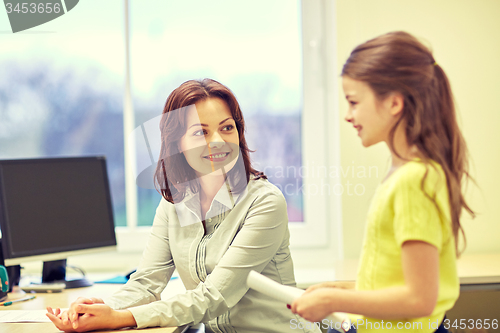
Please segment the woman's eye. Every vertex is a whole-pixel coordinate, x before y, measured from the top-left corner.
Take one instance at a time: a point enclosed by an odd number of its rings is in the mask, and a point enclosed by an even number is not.
[[[353,106],[357,104],[357,102],[351,101],[349,101],[349,105],[350,104]]]
[[[195,132],[194,131],[193,136],[203,136],[205,134],[205,130],[199,130]]]
[[[229,131],[231,130],[235,128],[234,127],[233,125],[228,125],[222,128],[224,129],[222,130]]]

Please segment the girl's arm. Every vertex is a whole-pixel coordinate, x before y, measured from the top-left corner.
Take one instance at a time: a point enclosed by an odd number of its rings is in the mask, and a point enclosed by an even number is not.
[[[351,289],[355,289],[355,281],[326,281],[328,282],[324,282],[317,284],[311,286],[306,289],[306,293],[312,292],[314,290],[321,288],[330,288]]]
[[[344,312],[363,315],[369,317],[381,319],[414,318],[428,316],[432,313],[437,301],[439,282],[439,256],[438,249],[429,243],[418,241],[406,241],[402,246],[402,263],[405,285],[372,291],[362,291],[331,288],[320,288],[307,293],[292,303],[292,311],[310,321],[319,321],[333,312]]]

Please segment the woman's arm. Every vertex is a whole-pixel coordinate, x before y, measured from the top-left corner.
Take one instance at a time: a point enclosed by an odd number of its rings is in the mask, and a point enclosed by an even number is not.
[[[250,207],[242,216],[246,216],[243,225],[218,263],[204,281],[198,284],[196,288],[175,296],[169,299],[135,307],[129,309],[136,319],[138,328],[157,326],[176,326],[209,321],[225,313],[229,309],[239,302],[248,290],[246,279],[250,270],[262,271],[269,263],[276,254],[282,244],[288,228],[288,224],[285,199],[279,191],[266,190],[258,195],[248,194],[253,201]],[[156,313],[154,317],[146,318],[148,313]],[[247,204],[240,201],[240,205]],[[228,220],[222,223],[230,223]]]
[[[306,293],[292,304],[292,311],[310,321],[319,321],[333,312],[344,312],[363,315],[374,318],[382,319],[415,318],[429,316],[432,312],[437,302],[439,283],[439,254],[437,248],[425,242],[419,241],[406,241],[402,246],[402,263],[405,285],[372,291],[361,291],[332,288],[322,288]]]
[[[175,269],[175,266],[171,255],[168,231],[168,221],[167,208],[169,203],[162,199],[156,211],[155,217],[147,245],[136,273],[132,274],[129,281],[114,294],[110,298],[105,300],[106,305],[112,310],[117,310],[116,314],[121,313],[121,316],[115,315],[110,317],[114,321],[123,319],[124,315],[131,315],[131,311],[121,312],[119,311],[127,308],[150,303],[159,300],[161,292],[163,291]],[[80,298],[71,305],[68,310],[58,314],[62,324],[65,326],[80,328],[80,322],[88,317],[82,316],[83,312],[78,311],[80,305],[93,305],[97,303],[104,303],[103,299],[90,298],[92,299]],[[125,325],[119,327],[129,327],[129,321],[121,322],[112,322],[116,325]],[[95,319],[98,314],[93,316],[93,325],[101,322]],[[101,323],[109,324],[109,321],[102,321]],[[104,329],[105,327],[94,327]]]
[[[105,299],[105,303],[115,309],[124,309],[150,303],[161,299],[161,294],[175,270],[175,265],[172,257],[169,233],[169,218],[168,211],[171,204],[162,198],[156,211],[153,223],[146,247],[143,252],[139,265],[135,273],[131,275],[127,283],[117,292],[110,297]]]

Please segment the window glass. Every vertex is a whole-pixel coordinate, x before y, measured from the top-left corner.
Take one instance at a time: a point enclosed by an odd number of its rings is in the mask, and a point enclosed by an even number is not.
[[[87,0],[80,1],[76,7],[59,18],[34,28],[13,34],[5,11],[0,9],[0,38],[1,42],[0,63],[0,154],[1,159],[90,155],[106,155],[115,215],[115,225],[126,225],[124,187],[123,98],[124,63],[123,0]]]
[[[168,94],[186,80],[208,78],[214,79],[229,87],[238,99],[244,115],[247,127],[246,137],[250,149],[255,150],[251,157],[255,168],[266,173],[270,181],[281,189],[288,203],[289,221],[303,221],[302,182],[299,172],[302,164],[301,153],[302,67],[300,2],[287,0],[267,1],[259,0],[250,2],[213,0],[168,1],[132,0],[130,9],[131,43],[131,78],[136,127],[160,115]],[[139,188],[139,216],[138,225],[151,225],[157,204],[161,197],[156,191]],[[138,152],[138,158],[150,158]]]

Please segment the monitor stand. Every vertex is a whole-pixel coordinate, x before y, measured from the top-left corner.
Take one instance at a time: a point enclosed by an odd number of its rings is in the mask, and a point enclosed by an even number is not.
[[[42,279],[42,283],[61,283],[61,282],[66,284],[66,289],[85,287],[92,286],[93,282],[85,278],[69,280],[66,280],[66,258],[61,260],[49,261],[44,261],[43,266]]]

